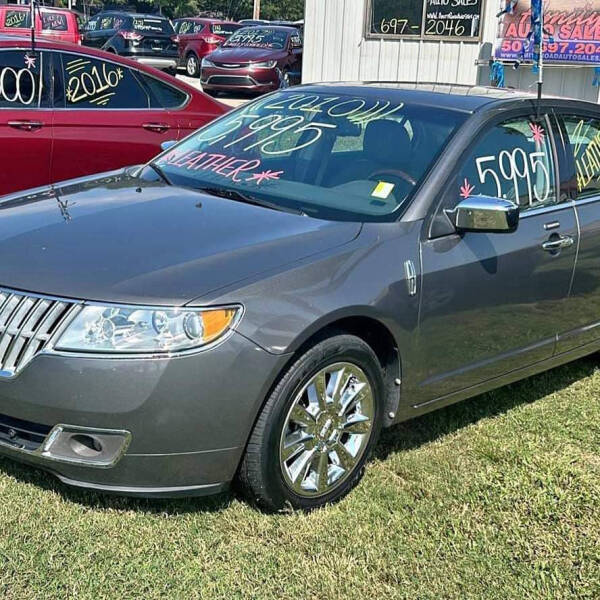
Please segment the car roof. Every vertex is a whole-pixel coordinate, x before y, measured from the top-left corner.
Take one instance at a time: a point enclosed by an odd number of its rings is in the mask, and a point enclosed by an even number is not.
[[[178,21],[186,21],[199,22],[211,24],[218,24],[222,23],[233,24],[240,24],[235,21],[225,19],[221,19],[204,17],[183,17],[172,20],[175,22]]]
[[[252,25],[246,25],[242,23],[244,26],[244,28],[257,28],[270,29],[287,32],[297,32],[297,27],[278,25],[273,25],[269,23]]]
[[[107,9],[95,14],[92,18],[93,18],[102,14],[113,14],[124,15],[128,17],[143,18],[152,18],[156,19],[169,20],[163,15],[152,13],[141,13],[129,12],[124,10],[114,9]]]
[[[77,14],[76,11],[71,10],[67,8],[56,7],[48,6],[40,6],[35,9],[44,12],[56,12]],[[0,5],[0,8],[5,8],[8,10],[13,10],[30,11],[31,9],[30,5],[24,5],[20,4],[18,5],[10,4],[5,5]]]
[[[292,88],[296,91],[331,93],[360,96],[397,102],[402,101],[427,106],[472,113],[484,107],[501,104],[511,104],[528,101],[533,103],[536,99],[536,94],[521,90],[483,86],[438,83],[387,82],[359,81],[351,82],[315,83]],[[568,98],[544,94],[543,101],[553,100],[574,105],[592,107],[598,111],[598,106],[594,103],[572,98]]]

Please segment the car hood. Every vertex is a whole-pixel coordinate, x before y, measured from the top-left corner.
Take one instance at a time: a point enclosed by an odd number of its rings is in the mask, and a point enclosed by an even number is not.
[[[85,178],[21,195],[15,194],[0,200],[0,286],[62,297],[113,302],[166,305],[181,305],[215,290],[284,266],[351,241],[360,231],[360,224],[326,221],[246,204],[160,183],[144,182],[123,170],[98,177]]]
[[[216,50],[209,55],[209,59],[221,63],[246,63],[259,61],[278,60],[282,57],[282,51],[273,49],[242,47],[229,48],[223,47]]]

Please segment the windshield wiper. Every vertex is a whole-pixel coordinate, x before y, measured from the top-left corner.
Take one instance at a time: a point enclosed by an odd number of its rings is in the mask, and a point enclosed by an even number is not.
[[[173,184],[160,166],[153,162],[149,162],[148,165],[151,169],[153,169],[166,184],[170,186]]]
[[[237,191],[224,188],[199,188],[199,191],[219,197],[274,210],[294,214],[301,216],[307,216],[305,212],[301,210],[277,204],[252,196]]]

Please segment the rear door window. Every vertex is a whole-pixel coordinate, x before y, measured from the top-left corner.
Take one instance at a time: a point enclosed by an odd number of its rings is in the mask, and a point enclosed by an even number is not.
[[[149,97],[137,80],[131,69],[112,62],[95,59],[86,55],[62,54],[62,65],[65,90],[65,103],[67,108],[106,109],[145,109],[149,107]]]
[[[6,10],[3,24],[5,28],[14,29],[23,29],[31,27],[30,12],[27,10]]]
[[[577,199],[584,199],[600,195],[600,119],[584,116],[573,116],[562,117],[564,122],[576,167]]]
[[[533,118],[517,118],[495,126],[481,136],[479,141],[470,153],[459,173],[458,186],[456,197],[463,199],[480,195],[502,198],[515,202],[525,211],[557,203],[553,154],[550,138],[545,121],[538,121]]]
[[[150,97],[150,108],[156,108],[175,109],[181,107],[186,101],[188,97],[186,93],[153,77],[147,75],[142,72],[137,74],[148,88]]]
[[[50,107],[50,87],[47,75],[44,70],[44,60],[45,54],[38,52],[31,54],[22,50],[12,50],[8,51],[0,51],[0,108],[26,109],[45,108]]]

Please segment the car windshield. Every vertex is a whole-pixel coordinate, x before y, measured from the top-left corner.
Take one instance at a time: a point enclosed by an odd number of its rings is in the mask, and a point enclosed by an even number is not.
[[[175,33],[171,24],[168,20],[157,18],[135,17],[133,19],[133,29],[138,32],[145,33],[159,33],[171,35]]]
[[[238,30],[232,35],[224,45],[226,47],[241,47],[262,48],[281,49],[285,48],[288,35],[287,32],[270,28],[256,27],[248,27]]]
[[[161,155],[155,161],[170,183],[200,189],[229,190],[285,208],[300,211],[311,216],[333,220],[390,221],[404,207],[456,129],[466,118],[462,113],[374,97],[321,93],[281,91],[262,98],[226,115]]]

